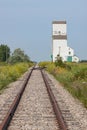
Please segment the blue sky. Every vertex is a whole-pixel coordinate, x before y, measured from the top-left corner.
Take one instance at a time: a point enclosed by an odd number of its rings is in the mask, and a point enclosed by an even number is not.
[[[87,0],[0,0],[0,44],[7,44],[10,48],[12,52],[17,48],[20,48],[25,51],[26,54],[30,56],[31,60],[38,61],[43,61],[50,60],[51,51],[52,45],[52,21],[57,20],[66,20],[67,22],[67,26],[68,44],[69,46],[74,49],[75,53],[81,60],[83,59],[87,59]]]

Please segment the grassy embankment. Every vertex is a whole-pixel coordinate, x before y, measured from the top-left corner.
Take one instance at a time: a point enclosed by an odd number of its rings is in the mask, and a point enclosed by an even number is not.
[[[44,66],[42,67],[46,66],[47,67],[47,71],[53,75],[54,75],[55,78],[62,83],[65,88],[75,97],[79,99],[84,105],[87,109],[87,63],[71,63],[63,64],[63,66],[59,67],[61,66],[57,66],[53,63],[49,62],[42,62],[41,61],[40,66]]]
[[[13,65],[9,65],[5,63],[0,63],[0,90],[1,90],[5,88],[6,88],[7,85],[12,82],[17,80],[22,74],[28,70],[28,68],[32,66],[32,63],[18,63]]]

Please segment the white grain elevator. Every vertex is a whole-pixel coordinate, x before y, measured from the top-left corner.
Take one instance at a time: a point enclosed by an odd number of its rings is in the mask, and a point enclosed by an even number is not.
[[[53,21],[52,24],[52,58],[53,62],[55,62],[57,58],[57,56],[60,56],[62,58],[62,62],[63,61],[78,62],[79,60],[79,58],[74,55],[74,50],[67,45],[67,26],[66,21]]]
[[[59,57],[62,57],[63,62],[64,61],[67,61],[67,36],[66,25],[66,21],[53,21],[52,26],[53,24],[52,38],[52,43],[53,41],[52,45],[53,43],[52,49],[53,53],[52,51],[53,55],[53,63],[56,59],[57,55],[61,56]]]

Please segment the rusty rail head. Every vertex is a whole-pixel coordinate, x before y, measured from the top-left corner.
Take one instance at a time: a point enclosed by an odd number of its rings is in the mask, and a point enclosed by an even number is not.
[[[61,130],[68,130],[66,123],[65,123],[60,109],[54,95],[47,80],[45,75],[41,69],[42,76],[44,80],[48,93],[53,107],[53,109],[55,113],[57,120]]]
[[[24,83],[21,90],[16,97],[13,102],[7,114],[0,125],[0,130],[7,130],[8,127],[12,118],[19,103],[21,98],[26,86],[31,75],[34,68],[33,67],[27,77],[27,78]]]

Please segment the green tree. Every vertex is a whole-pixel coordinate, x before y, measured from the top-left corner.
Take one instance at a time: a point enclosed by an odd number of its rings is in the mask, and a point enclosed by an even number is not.
[[[11,63],[24,62],[29,62],[30,60],[30,59],[24,52],[24,51],[19,48],[17,49],[15,49],[12,55],[9,59],[10,64]]]
[[[0,47],[0,61],[2,62],[7,61],[7,60],[10,56],[10,49],[7,45],[1,44]]]

